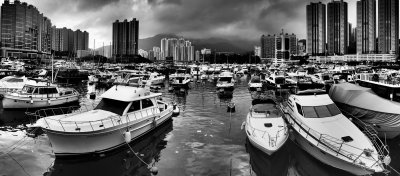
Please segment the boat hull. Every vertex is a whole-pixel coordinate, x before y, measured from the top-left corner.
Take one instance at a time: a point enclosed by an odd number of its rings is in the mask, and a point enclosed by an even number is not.
[[[276,142],[278,143],[282,144],[281,145],[274,147],[268,148],[270,147],[265,147],[268,145],[267,142],[263,142],[256,138],[251,135],[247,134],[247,136],[249,140],[252,145],[265,153],[269,155],[271,155],[275,152],[276,152],[285,144],[287,140],[289,135],[286,135],[283,141],[281,142]],[[247,132],[247,129],[246,130]]]
[[[29,98],[18,97],[10,96],[5,95],[2,101],[3,107],[5,109],[12,109],[33,108],[42,108],[46,107],[57,106],[70,103],[75,102],[79,100],[79,96],[77,95],[64,97],[52,98],[46,99],[48,98],[38,99],[33,99],[33,101]]]
[[[300,134],[298,132],[296,129],[291,130],[293,131],[291,135],[295,136],[291,139],[297,144],[305,151],[321,162],[325,164],[345,171],[356,175],[365,175],[372,174],[375,173],[371,170],[366,170],[366,169],[356,165],[355,164],[344,161],[328,153],[324,152],[321,150],[316,146],[311,143]]]
[[[111,128],[107,129],[103,131],[97,131],[85,133],[66,133],[58,131],[54,131],[46,129],[43,129],[48,136],[55,154],[58,157],[62,157],[82,155],[95,154],[102,153],[113,150],[126,144],[124,136],[125,132],[129,129],[131,136],[131,141],[136,139],[153,130],[161,125],[172,117],[172,110],[162,113],[162,115],[156,118],[156,123],[153,123],[153,117],[147,118],[140,122],[128,125],[124,124]]]

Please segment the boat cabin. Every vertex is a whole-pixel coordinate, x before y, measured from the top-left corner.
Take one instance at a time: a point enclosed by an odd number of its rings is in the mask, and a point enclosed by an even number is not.
[[[161,104],[155,99],[163,94],[159,93],[153,93],[143,88],[132,87],[126,86],[114,86],[104,93],[101,97],[102,98],[100,102],[94,109],[98,109],[111,112],[120,115],[120,116],[136,112],[137,111],[154,109],[155,108],[161,111],[168,108],[166,104]]]

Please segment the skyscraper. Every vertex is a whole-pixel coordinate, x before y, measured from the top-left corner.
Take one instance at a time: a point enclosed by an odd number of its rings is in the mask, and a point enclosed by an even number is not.
[[[375,48],[376,48],[376,44],[375,40],[376,36],[376,1],[374,0],[359,0],[361,1],[357,1],[357,39],[356,38],[357,44],[357,53],[367,54],[370,53],[376,53]]]
[[[52,49],[55,51],[61,51],[70,53],[67,55],[70,55],[74,53],[77,53],[77,50],[88,50],[88,46],[89,38],[88,40],[89,34],[89,33],[85,31],[83,32],[80,30],[72,31],[74,30],[65,27],[63,28],[57,28],[54,26],[52,27],[53,33],[52,31],[53,40]]]
[[[166,56],[167,58],[168,54],[168,40],[167,38],[163,38],[162,40],[161,38],[161,54],[162,60],[164,60]]]
[[[388,53],[392,53],[399,54],[398,49],[399,43],[398,45],[399,31],[399,0],[378,0],[378,47],[379,53],[383,53],[384,54]]]
[[[50,19],[49,19],[39,12],[37,8],[31,5],[29,5],[25,2],[21,3],[19,0],[15,0],[13,4],[9,0],[5,0],[1,7],[1,37],[2,57],[14,56],[14,53],[19,54],[16,56],[27,57],[33,57],[44,54],[51,54],[51,44],[52,40],[51,23]]]
[[[348,31],[347,33],[348,27],[348,7],[347,2],[342,1],[344,0],[336,1],[333,0],[327,4],[327,35],[328,53],[331,54],[338,54],[340,55],[347,54],[348,36]]]
[[[134,18],[129,22],[125,19],[123,22],[119,22],[119,20],[116,20],[113,24],[113,33],[112,40],[113,52],[113,56],[128,56],[137,55],[138,53],[138,47],[139,25],[139,21]]]
[[[306,12],[307,16],[306,18],[307,22],[307,53],[311,54],[312,55],[322,54],[326,52],[326,46],[325,48],[326,42],[326,5],[320,2],[318,3],[311,3],[306,7],[307,13]]]
[[[269,35],[262,35],[261,38],[261,57],[264,58],[275,58],[275,49],[276,37],[277,36],[268,34]]]

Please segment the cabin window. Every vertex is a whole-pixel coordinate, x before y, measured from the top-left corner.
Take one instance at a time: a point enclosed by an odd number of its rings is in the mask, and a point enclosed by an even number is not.
[[[35,88],[33,87],[25,87],[22,89],[28,93],[33,93],[33,92]]]
[[[133,101],[131,106],[128,111],[129,112],[137,111],[140,110],[140,100],[136,100],[138,101]]]
[[[304,117],[309,118],[318,118],[318,116],[314,108],[315,107],[309,106],[304,106],[302,107],[304,112]]]
[[[226,82],[230,83],[232,79],[231,77],[223,77],[219,78],[219,81],[222,82]]]
[[[303,115],[302,111],[302,107],[297,103],[296,104],[297,110],[300,115]]]
[[[153,105],[152,101],[149,99],[143,99],[142,102],[142,109],[149,108],[147,107],[152,107]]]
[[[7,82],[23,82],[23,79],[11,78],[12,79],[8,79]]]
[[[337,108],[335,104],[329,104],[331,105],[313,106],[304,106],[302,107],[304,112],[304,117],[309,118],[322,118],[335,116],[341,113],[339,109]]]
[[[125,102],[111,99],[103,98],[100,102],[96,107],[95,110],[99,109],[102,110],[107,111],[120,115],[122,115],[125,109],[129,103],[130,102]]]
[[[341,114],[341,112],[337,107],[335,104],[329,104],[331,105],[327,105],[327,107],[333,117],[334,116],[340,114]]]
[[[40,88],[39,89],[39,94],[53,94],[58,93],[56,88],[52,88],[42,87]]]

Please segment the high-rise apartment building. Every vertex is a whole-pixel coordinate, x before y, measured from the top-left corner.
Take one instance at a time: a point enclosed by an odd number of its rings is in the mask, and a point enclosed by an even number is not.
[[[326,51],[326,5],[320,2],[318,3],[310,3],[306,8],[307,13],[306,11],[307,18],[306,16],[307,24],[307,53],[312,54],[310,55],[324,54]]]
[[[168,40],[167,38],[163,38],[162,40],[161,38],[161,54],[162,60],[164,60],[166,56],[167,58],[168,54]]]
[[[117,21],[113,23],[113,33],[112,40],[113,52],[113,56],[126,56],[137,55],[138,53],[139,30],[139,21],[134,18],[134,19],[128,22],[126,19],[122,22]]]
[[[378,0],[378,52],[384,54],[392,53],[399,54],[398,48],[399,44],[398,42],[399,36],[399,0]]]
[[[275,58],[275,46],[276,41],[275,39],[276,37],[277,36],[268,34],[269,35],[262,35],[261,38],[261,57],[264,58]]]
[[[340,55],[347,54],[348,36],[348,7],[347,2],[342,1],[344,0],[336,1],[333,0],[327,4],[327,37],[328,53],[331,54],[335,54]]]
[[[13,56],[22,57],[37,57],[45,55],[49,55],[51,52],[52,32],[50,19],[49,19],[39,12],[37,8],[24,2],[22,4],[19,0],[15,0],[12,4],[9,0],[5,0],[1,7],[1,49],[3,57]]]
[[[286,33],[286,34],[282,32],[282,33],[278,35],[262,35],[261,40],[261,58],[265,58],[289,59],[290,55],[297,55],[297,39],[295,34],[290,34]]]
[[[56,28],[54,25],[52,28],[52,32],[53,40],[52,49],[55,51],[68,52],[70,56],[71,55],[75,53],[79,50],[88,50],[89,38],[89,33],[85,31],[78,30],[74,31],[65,27],[63,28]]]
[[[357,53],[363,54],[376,53],[375,49],[376,47],[376,40],[375,42],[376,36],[376,1],[374,0],[359,0],[361,1],[357,1],[357,35],[356,39],[357,43]]]

